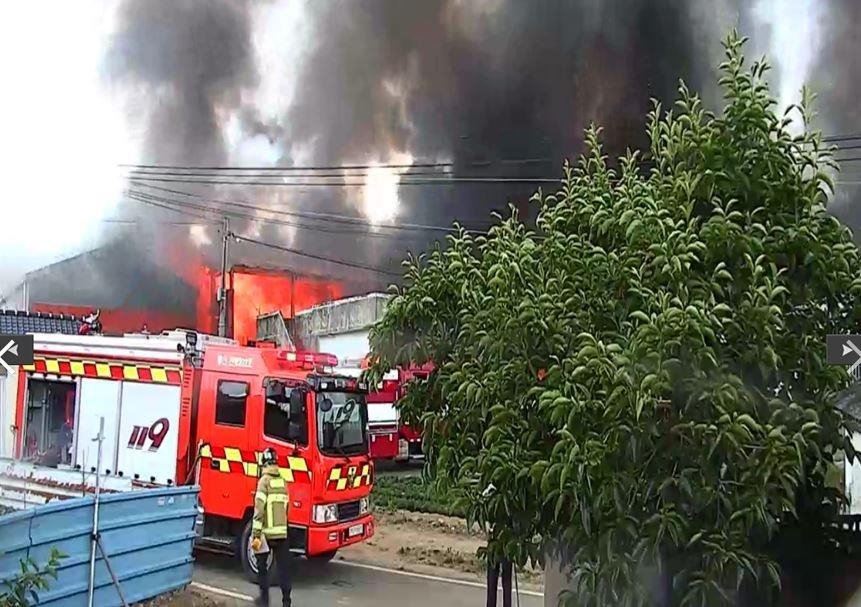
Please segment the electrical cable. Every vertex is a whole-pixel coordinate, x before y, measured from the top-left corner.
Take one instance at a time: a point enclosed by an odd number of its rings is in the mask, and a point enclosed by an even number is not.
[[[400,233],[384,233],[372,231],[378,226],[364,222],[347,224],[365,227],[366,229],[351,230],[328,226],[299,223],[267,217],[262,217],[219,207],[214,208],[192,202],[175,200],[133,190],[129,190],[125,194],[132,200],[138,202],[153,202],[163,208],[170,204],[170,210],[176,210],[180,208],[190,208],[208,214],[208,218],[212,220],[225,216],[252,222],[289,226],[299,229],[343,235],[365,236],[374,238],[393,239],[404,239],[408,240],[418,238],[420,234]],[[280,211],[261,207],[254,207],[255,212],[278,214]],[[437,227],[428,226],[426,230],[432,228],[437,229]],[[445,230],[455,232],[452,228]]]
[[[190,184],[271,187],[364,187],[368,185],[363,181],[328,181],[314,182],[260,181],[244,181],[238,180],[238,176],[231,176],[230,180],[200,179],[202,178],[187,179],[168,177],[160,177],[135,175],[128,179],[136,181],[149,181],[163,183],[179,183]],[[543,183],[561,183],[562,178],[495,177],[480,177],[470,176],[465,177],[433,178],[429,177],[410,180],[399,180],[397,186],[421,186],[444,185],[473,184],[505,184],[520,183],[524,184]],[[271,179],[278,178],[282,179],[286,177],[277,176]]]
[[[451,167],[455,163],[449,162],[436,162],[434,163],[390,164],[365,164],[310,166],[288,166],[284,167],[262,166],[243,167],[231,166],[204,166],[182,165],[138,164],[118,164],[117,166],[123,168],[160,170],[161,169],[214,171],[269,171],[273,172],[280,171],[316,171],[321,170],[325,171],[338,170],[367,170],[380,168],[395,169]]]
[[[838,134],[824,137],[822,139],[823,142],[836,142],[851,141],[861,139],[861,134],[849,135],[842,135]]]
[[[356,225],[369,226],[379,229],[404,230],[437,231],[455,233],[459,230],[450,226],[431,225],[410,223],[389,224],[385,223],[374,224],[360,217],[310,211],[289,211],[281,209],[272,209],[255,205],[242,201],[234,201],[204,197],[200,195],[185,191],[148,184],[137,184],[140,186],[155,190],[197,199],[206,202],[234,206],[255,211],[264,211],[279,215],[291,216],[295,217]],[[469,228],[468,231],[481,231],[485,228]]]
[[[288,247],[251,238],[241,236],[233,232],[228,232],[228,236],[240,242],[250,243],[308,258],[335,264],[398,277],[404,275],[400,272],[393,271],[382,268],[319,255],[312,254]]]
[[[239,242],[245,242],[293,254],[299,256],[335,264],[392,276],[402,276],[402,273],[368,265],[351,262],[344,260],[313,254],[276,244],[241,236],[233,232],[228,232],[228,236]],[[170,210],[181,213],[187,213],[187,211],[165,206],[167,205],[155,205],[161,206]],[[144,204],[153,204],[151,201],[141,200]]]
[[[303,166],[204,166],[182,165],[142,164],[124,163],[115,166],[136,170],[151,170],[156,171],[165,170],[212,171],[265,171],[269,172],[314,171],[333,171],[389,169],[436,168],[450,168],[456,165],[463,166],[490,166],[494,164],[530,164],[551,163],[555,160],[546,156],[542,158],[531,158],[487,160],[480,160],[458,163],[450,161],[444,162],[416,162],[409,164],[378,163],[374,164],[359,164]]]
[[[366,177],[372,176],[369,172],[357,173],[333,173],[329,172],[319,173],[293,173],[282,175],[273,175],[259,172],[253,173],[244,173],[237,175],[230,175],[231,178],[265,178],[269,179],[282,178],[308,178],[312,179],[327,178]],[[136,169],[127,171],[127,176],[171,176],[194,177],[220,177],[219,173],[202,170],[163,170],[153,171]],[[419,171],[401,172],[396,175],[400,178],[406,176],[437,176],[450,174],[451,168],[444,168],[436,171]]]
[[[189,221],[185,222],[179,221],[165,221],[155,220],[151,221],[141,218],[108,218],[100,220],[101,223],[125,225],[160,225],[184,227],[208,225],[217,225],[217,222],[213,221],[201,222],[195,222]]]

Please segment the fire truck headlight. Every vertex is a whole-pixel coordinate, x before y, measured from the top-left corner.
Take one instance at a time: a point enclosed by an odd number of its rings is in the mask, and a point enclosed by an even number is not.
[[[320,524],[337,522],[338,518],[337,513],[337,506],[334,504],[323,504],[313,506],[313,521]]]
[[[360,514],[367,514],[369,511],[369,498],[365,497],[364,497],[360,499]]]

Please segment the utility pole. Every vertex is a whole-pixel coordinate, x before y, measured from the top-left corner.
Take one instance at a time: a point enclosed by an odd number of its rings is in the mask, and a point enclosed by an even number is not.
[[[229,237],[229,220],[224,216],[222,228],[222,247],[221,270],[221,285],[218,294],[219,311],[218,330],[218,335],[226,338],[227,328],[227,268]]]

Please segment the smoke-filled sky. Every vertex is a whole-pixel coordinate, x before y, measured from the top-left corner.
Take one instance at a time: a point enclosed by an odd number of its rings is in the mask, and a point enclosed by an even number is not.
[[[774,91],[784,106],[796,99],[801,84],[809,80],[820,93],[823,128],[829,133],[861,133],[858,104],[860,4],[851,0],[536,0],[448,0],[413,2],[398,0],[115,0],[6,2],[0,10],[0,39],[7,93],[1,98],[4,241],[0,241],[0,286],[32,267],[116,237],[136,243],[143,257],[182,245],[211,259],[219,241],[212,217],[199,210],[185,214],[127,199],[116,164],[283,166],[451,162],[456,175],[520,177],[558,176],[563,158],[579,152],[583,128],[593,120],[603,125],[610,152],[643,142],[643,118],[652,97],[671,100],[679,77],[716,105],[715,68],[721,57],[720,39],[735,25],[751,36],[750,53],[768,53],[776,65]],[[159,185],[201,196],[200,200],[136,185],[135,191],[207,205],[213,200],[242,202],[241,213],[262,219],[234,221],[234,229],[250,237],[363,264],[390,267],[406,248],[421,248],[436,232],[376,230],[371,236],[313,221],[318,230],[254,208],[359,215],[378,223],[448,224],[456,217],[470,224],[486,223],[489,210],[526,199],[535,186],[518,184],[399,185],[399,170],[380,168],[359,173],[352,188]],[[233,261],[344,273],[345,268],[247,244],[234,244]],[[837,213],[852,225],[861,224],[848,210],[848,196],[842,195]]]

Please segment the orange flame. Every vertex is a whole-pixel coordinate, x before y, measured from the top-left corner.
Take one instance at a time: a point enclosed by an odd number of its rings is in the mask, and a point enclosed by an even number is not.
[[[255,339],[257,334],[256,324],[258,315],[279,310],[286,320],[292,318],[296,313],[314,306],[343,296],[342,284],[328,279],[298,276],[282,271],[252,268],[237,266],[232,269],[227,283],[232,290],[231,298],[233,337],[241,343]]]

